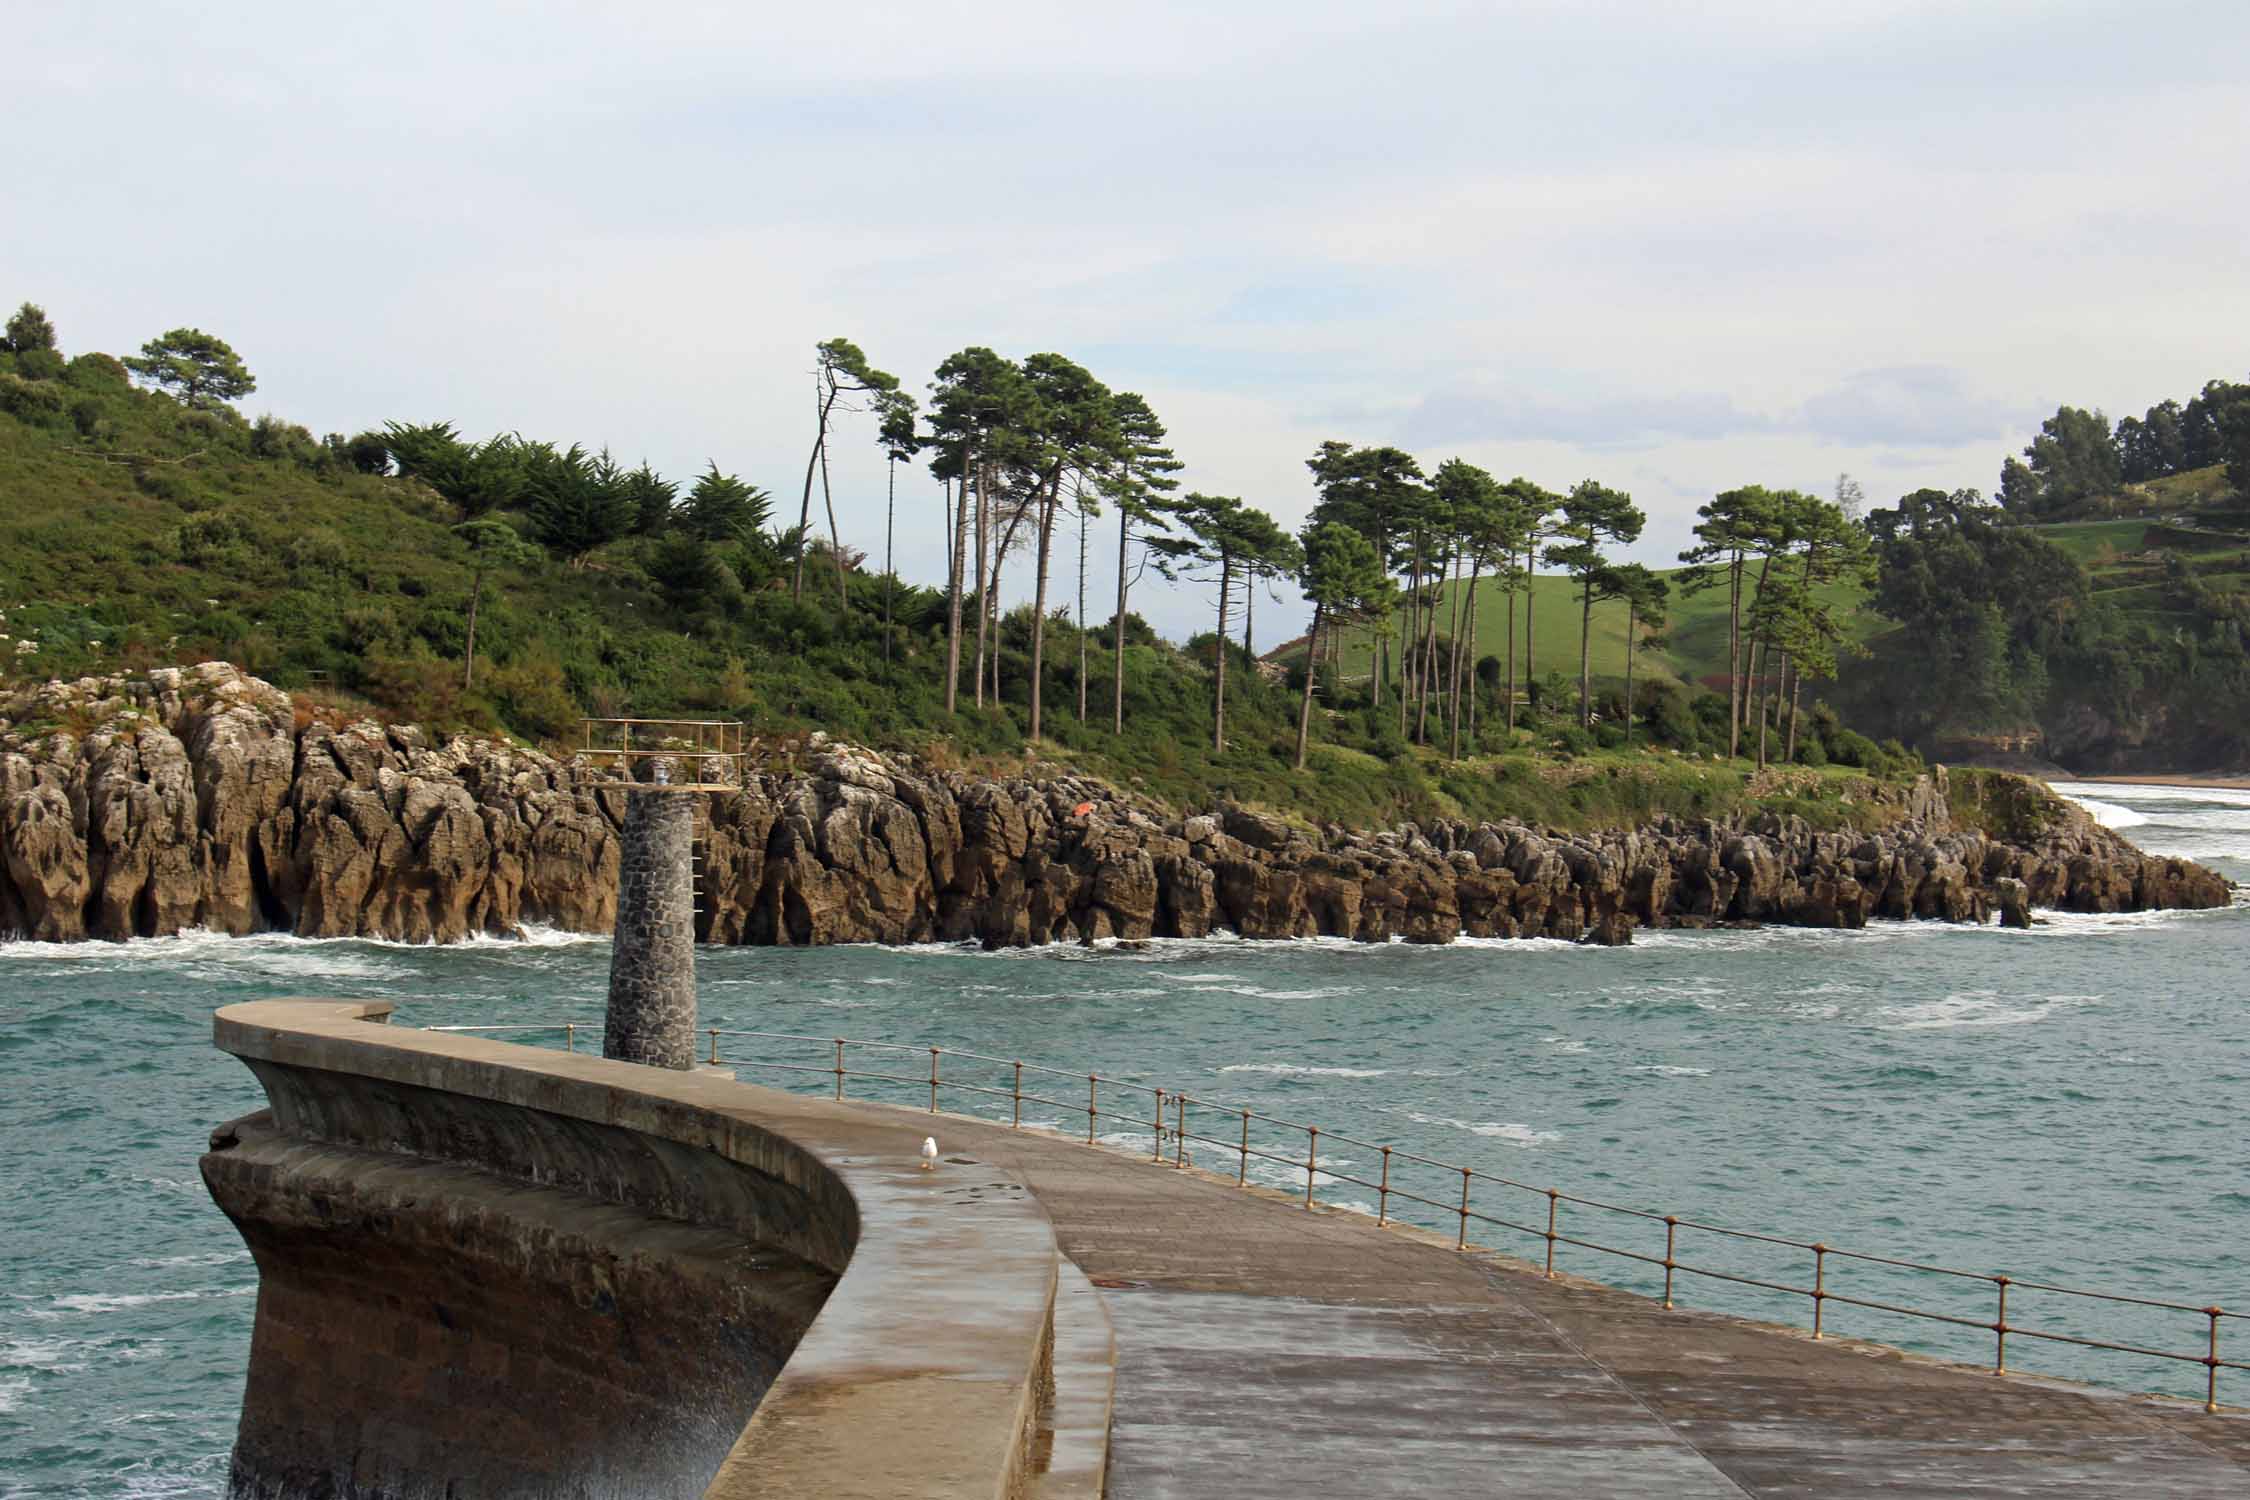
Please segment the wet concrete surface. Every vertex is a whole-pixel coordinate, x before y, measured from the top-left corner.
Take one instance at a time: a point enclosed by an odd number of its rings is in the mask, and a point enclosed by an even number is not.
[[[1545,1277],[1495,1256],[1460,1253],[1413,1230],[1379,1229],[1362,1214],[1307,1211],[1290,1201],[1071,1141],[947,1118],[940,1137],[1021,1175],[1050,1216],[1063,1249],[1100,1288],[1115,1328],[1118,1361],[1108,1494],[1113,1497],[1362,1495],[1936,1497],[2250,1497],[2250,1417],[1987,1373],[1660,1305],[1610,1288]]]

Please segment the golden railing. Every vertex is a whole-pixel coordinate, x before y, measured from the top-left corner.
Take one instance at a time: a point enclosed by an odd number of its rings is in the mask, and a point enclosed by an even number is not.
[[[1355,1185],[1376,1194],[1378,1227],[1397,1221],[1393,1200],[1420,1205],[1454,1230],[1457,1250],[1472,1250],[1471,1223],[1508,1230],[1538,1242],[1543,1273],[1556,1276],[1558,1246],[1584,1250],[1662,1271],[1662,1306],[1672,1308],[1677,1276],[1693,1276],[1809,1300],[1811,1338],[1823,1340],[1829,1303],[1990,1333],[1993,1339],[1992,1374],[2007,1375],[2010,1337],[2204,1367],[2204,1410],[2217,1413],[2220,1370],[2250,1371],[2250,1364],[2220,1357],[2221,1323],[2246,1317],[2219,1307],[2105,1292],[1885,1256],[1612,1203],[1530,1183],[1146,1083],[936,1046],[722,1028],[700,1028],[708,1043],[703,1063],[822,1077],[835,1100],[846,1100],[848,1079],[908,1087],[936,1113],[944,1090],[1008,1102],[1007,1125],[1020,1130],[1026,1103],[1086,1116],[1085,1142],[1095,1143],[1102,1119],[1125,1122],[1121,1137],[1147,1133],[1152,1163],[1189,1167],[1191,1142],[1237,1159],[1236,1185],[1248,1187],[1252,1161],[1275,1164],[1289,1180],[1302,1173],[1304,1208],[1316,1208],[1320,1183]],[[2200,1319],[2201,1349],[2194,1354],[2010,1323],[2010,1293],[2037,1293]],[[1829,1287],[1833,1262],[1874,1266],[1982,1287],[1993,1300],[1991,1317],[1983,1318],[1861,1296]],[[1809,1286],[1680,1259],[1682,1231],[1811,1257]],[[1602,1243],[1564,1228],[1564,1207],[1627,1218],[1653,1227],[1647,1250]],[[722,1055],[721,1038],[818,1045],[824,1052],[819,1064]],[[599,1022],[528,1022],[497,1025],[431,1026],[426,1030],[475,1033],[561,1031],[565,1049],[574,1050],[578,1030],[600,1030]],[[928,1057],[928,1074],[846,1067],[849,1048]],[[1373,1181],[1322,1163],[1323,1142],[1378,1153],[1380,1173]],[[1531,1223],[1472,1202],[1478,1184],[1528,1196]],[[945,1059],[1006,1069],[1007,1088],[972,1082],[943,1073]],[[1025,1076],[1085,1081],[1083,1102],[1025,1090]],[[1394,1165],[1439,1175],[1448,1185],[1443,1199],[1395,1183]],[[1270,1149],[1274,1132],[1304,1137],[1303,1153]],[[1236,1128],[1223,1138],[1190,1128],[1205,1117]],[[1653,1253],[1655,1225],[1663,1226],[1663,1253]],[[1264,1133],[1253,1146],[1253,1126]]]

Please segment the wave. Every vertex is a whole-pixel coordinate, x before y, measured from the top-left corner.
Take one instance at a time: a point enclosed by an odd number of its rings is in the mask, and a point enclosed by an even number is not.
[[[26,1308],[26,1316],[43,1321],[54,1321],[68,1316],[105,1314],[157,1303],[243,1297],[255,1294],[255,1285],[227,1289],[141,1293],[83,1293],[54,1296],[47,1307]]]
[[[1662,1077],[1710,1077],[1710,1069],[1680,1065],[1642,1065],[1626,1068],[1625,1072]]]
[[[1217,1069],[1220,1074],[1239,1073],[1251,1073],[1281,1076],[1314,1076],[1359,1079],[1385,1076],[1391,1070],[1319,1066],[1306,1066],[1277,1063],[1228,1064]]]
[[[139,964],[200,959],[247,960],[259,966],[289,971],[385,977],[398,971],[368,955],[355,960],[351,950],[433,953],[456,949],[479,950],[547,949],[610,943],[610,935],[572,932],[529,924],[516,935],[474,934],[450,944],[417,943],[373,937],[308,938],[278,931],[236,935],[209,928],[189,928],[171,936],[64,942],[43,942],[18,938],[0,939],[0,959]]]
[[[2031,1024],[2040,1023],[2064,1008],[2101,1003],[2099,995],[2048,995],[2035,1000],[2003,999],[1993,990],[1953,993],[1939,1000],[1885,1008],[1881,1013],[1890,1019],[1878,1029],[1906,1031]]]
[[[2067,800],[2074,802],[2105,828],[2120,830],[2148,823],[2152,820],[2147,814],[2119,804],[2090,797],[2065,794]]]
[[[1527,1149],[1553,1143],[1561,1139],[1559,1132],[1539,1130],[1519,1122],[1471,1122],[1449,1117],[1432,1116],[1409,1110],[1405,1117],[1419,1124],[1449,1127],[1482,1137],[1499,1139]]]
[[[30,1376],[0,1379],[0,1415],[10,1414],[20,1410],[31,1386]]]
[[[1358,993],[1357,988],[1350,986],[1329,987],[1304,990],[1269,990],[1246,984],[1212,984],[1206,983],[1187,986],[1192,992],[1233,994],[1247,998],[1271,1000],[1300,1001],[1341,997]]]

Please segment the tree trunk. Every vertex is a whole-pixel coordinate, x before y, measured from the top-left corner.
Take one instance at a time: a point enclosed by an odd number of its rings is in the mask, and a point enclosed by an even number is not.
[[[810,501],[814,476],[824,451],[826,424],[837,393],[832,385],[823,394],[823,383],[816,372],[816,441],[810,454],[804,479],[797,547],[791,590],[792,599],[801,597],[803,581],[806,546],[809,536]]]
[[[1113,623],[1113,735],[1122,736],[1125,646],[1124,638],[1129,580],[1127,560],[1129,552],[1129,514],[1120,498],[1120,532],[1116,604],[1116,611]]]
[[[1043,646],[1053,524],[1059,504],[1059,487],[1061,472],[1059,466],[1047,486],[1045,499],[1034,499],[1039,508],[1035,594],[1032,627],[1032,652],[1029,700],[1030,710],[1030,740],[1037,741],[1041,736],[1043,697]]]
[[[1252,665],[1253,671],[1255,661],[1252,642],[1252,624],[1254,609],[1254,597],[1257,578],[1254,568],[1246,579],[1244,596],[1245,618],[1243,647],[1246,658]]]
[[[1507,653],[1505,695],[1505,734],[1508,745],[1512,748],[1516,719],[1516,616],[1513,606],[1513,588],[1506,593],[1505,604],[1507,623]]]
[[[1467,585],[1466,604],[1455,612],[1453,653],[1449,678],[1451,688],[1449,758],[1459,759],[1464,710],[1463,697],[1471,698],[1472,730],[1473,735],[1474,633],[1476,593],[1481,565],[1480,556],[1473,558]],[[1468,634],[1471,644],[1466,654],[1468,661],[1464,672],[1463,634]]]
[[[1756,765],[1761,771],[1767,766],[1767,720],[1764,688],[1765,648],[1762,636],[1752,642],[1750,664],[1758,726]]]
[[[1318,654],[1324,609],[1317,603],[1307,643],[1305,682],[1301,700],[1294,769],[1301,771],[1306,768],[1308,753],[1310,717],[1319,658]]]
[[[958,677],[962,640],[963,580],[969,512],[968,477],[970,455],[965,447],[963,468],[957,501],[948,493],[949,522],[947,674],[945,696],[946,711],[950,715],[958,710]]]
[[[1525,696],[1531,707],[1532,722],[1536,733],[1537,717],[1541,706],[1531,702],[1535,671],[1534,626],[1536,545],[1527,547],[1525,585],[1526,602],[1525,617],[1524,662]]]
[[[1742,561],[1741,550],[1737,548],[1729,565],[1730,592],[1727,667],[1730,721],[1729,759],[1738,758],[1742,684],[1739,677],[1740,643],[1739,639]]]
[[[473,571],[472,597],[468,613],[463,688],[466,693],[473,685],[473,676],[476,628],[481,595],[481,585],[485,570],[480,566]]]
[[[1407,733],[1409,700],[1408,684],[1411,667],[1411,644],[1418,624],[1419,590],[1421,581],[1420,552],[1417,546],[1411,556],[1409,567],[1409,585],[1400,618],[1399,640],[1398,731],[1402,740]]]
[[[1624,744],[1628,751],[1632,748],[1635,704],[1634,693],[1634,667],[1636,650],[1637,624],[1636,605],[1628,598],[1627,655],[1625,682]]]
[[[977,622],[973,671],[975,705],[981,709],[985,702],[985,671],[988,622],[988,556],[990,532],[987,486],[983,472],[977,471],[975,484],[976,528],[976,594]],[[965,474],[964,485],[969,482]]]
[[[1232,571],[1231,558],[1222,556],[1221,592],[1219,597],[1217,630],[1215,636],[1215,716],[1214,753],[1223,754],[1225,748],[1224,729],[1227,629],[1227,620]]]
[[[1077,506],[1079,551],[1075,621],[1078,628],[1080,647],[1078,673],[1078,693],[1077,720],[1083,726],[1088,716],[1089,631],[1086,610],[1087,529],[1082,484],[1074,482],[1074,496]]]
[[[1581,662],[1579,702],[1579,720],[1582,731],[1590,729],[1590,633],[1592,577],[1590,573],[1582,580],[1582,613]]]
[[[1002,634],[1003,618],[999,607],[1000,585],[1004,563],[1025,513],[1020,507],[1010,519],[1006,530],[1000,534],[992,559],[991,613],[991,700],[996,708],[1002,705],[999,671],[999,662],[1002,652]]]
[[[1751,596],[1751,603],[1753,611],[1757,610],[1758,601],[1762,600],[1770,570],[1772,555],[1769,553],[1764,557],[1754,590]],[[1756,650],[1756,645],[1762,643],[1762,636],[1759,643],[1745,642],[1745,653]],[[1764,762],[1764,756],[1762,750],[1758,761],[1762,768]],[[1762,664],[1762,654],[1753,659],[1755,663]],[[1761,693],[1760,713],[1763,712]],[[1746,684],[1746,696],[1750,686]],[[1745,713],[1749,707],[1746,701]]]
[[[839,591],[839,604],[841,612],[848,616],[849,608],[847,570],[844,562],[830,485],[829,469],[823,437],[818,449],[821,482],[824,504],[831,530],[832,557],[835,564]]]
[[[1418,743],[1427,744],[1427,730],[1430,702],[1437,678],[1435,656],[1437,625],[1441,595],[1434,591],[1442,585],[1444,564],[1442,558],[1439,576],[1428,585],[1433,590],[1425,609],[1424,641],[1420,669],[1417,674],[1419,703],[1417,711],[1415,736]]]
[[[1475,643],[1479,640],[1480,601],[1475,571],[1473,569],[1466,629],[1472,643],[1469,669],[1465,679],[1467,731],[1471,742],[1475,743],[1478,696],[1475,674],[1482,657],[1477,656]],[[1481,568],[1481,557],[1477,565]]]
[[[1798,730],[1802,674],[1793,661],[1785,659],[1785,663],[1790,672],[1788,694],[1789,703],[1785,761],[1794,764]]]
[[[883,617],[883,659],[885,680],[889,681],[892,655],[893,589],[895,578],[893,565],[895,522],[895,484],[896,458],[887,463],[887,483]]]

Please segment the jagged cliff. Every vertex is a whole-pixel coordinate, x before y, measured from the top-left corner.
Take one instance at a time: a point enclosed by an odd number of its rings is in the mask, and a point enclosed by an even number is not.
[[[1926,781],[1870,810],[1870,831],[1832,833],[1768,814],[1741,827],[1666,819],[1636,830],[1566,836],[1515,824],[1436,823],[1372,833],[1309,830],[1241,809],[1182,819],[1091,778],[981,779],[818,741],[798,762],[748,773],[740,792],[710,795],[700,934],[713,942],[765,944],[979,940],[991,945],[1208,934],[1445,942],[1463,934],[1628,941],[1633,929],[1753,921],[1852,927],[1878,917],[2022,921],[2029,905],[2096,911],[2225,905],[2226,880],[2191,862],[2150,856],[2060,805],[2016,843],[1953,826],[1938,786]],[[534,923],[597,932],[612,922],[622,797],[604,770],[465,735],[439,743],[412,727],[330,722],[232,666],[207,665],[41,685],[0,702],[0,932],[48,941],[162,935],[190,928],[442,941]]]

